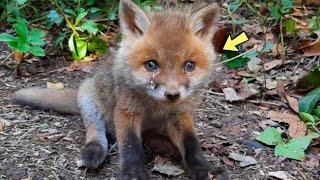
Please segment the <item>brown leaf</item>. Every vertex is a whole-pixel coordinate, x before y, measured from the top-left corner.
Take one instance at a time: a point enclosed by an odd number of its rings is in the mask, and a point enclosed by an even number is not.
[[[83,70],[89,68],[91,68],[93,63],[90,61],[77,61],[79,62],[74,62],[71,64],[70,65],[67,69],[67,71],[71,72],[74,71],[78,71]]]
[[[0,119],[0,132],[3,132],[5,127],[4,121],[3,123]]]
[[[259,89],[258,85],[252,84],[245,84],[245,86],[244,87],[240,89],[238,94],[242,99],[246,99],[254,96],[257,94],[258,94],[259,91],[257,90]]]
[[[286,100],[286,101],[289,105],[289,107],[297,113],[299,113],[299,109],[298,100],[295,98],[288,95],[285,90],[284,83],[282,81],[278,81],[280,82],[277,82],[277,86],[276,88],[277,92],[282,98],[282,99]]]
[[[3,132],[6,127],[10,126],[10,125],[9,121],[2,119],[0,119],[0,132]]]
[[[274,172],[270,172],[268,173],[268,177],[274,177],[281,180],[293,180],[297,178],[292,177],[288,172],[284,171],[276,171]]]
[[[285,97],[291,109],[295,111],[297,113],[299,113],[299,109],[298,100],[295,98],[288,95],[285,96]]]
[[[47,88],[50,89],[59,89],[57,90],[62,89],[64,89],[64,87],[63,83],[59,82],[60,83],[55,83],[47,82]]]
[[[230,102],[242,100],[244,99],[242,98],[239,96],[238,96],[236,91],[232,88],[225,88],[224,87],[223,92],[225,96],[225,99]]]
[[[151,171],[155,171],[161,173],[161,174],[165,174],[169,176],[178,176],[184,173],[184,170],[179,166],[172,164],[172,162],[170,161],[165,160],[158,156],[158,159],[156,156],[156,160],[154,162],[154,166]]]
[[[273,111],[269,111],[267,115],[268,118],[270,118],[275,121],[279,122],[283,122],[289,124],[289,126],[288,133],[290,137],[295,138],[301,137],[305,135],[307,131],[307,128],[305,124],[300,120],[299,116],[293,113],[286,111],[281,112]]]
[[[273,60],[269,62],[264,64],[264,70],[267,71],[268,71],[272,69],[281,65],[282,65],[282,60],[280,59],[275,59],[277,60]]]
[[[313,42],[308,40],[303,41],[298,49],[302,51],[303,53],[302,55],[306,57],[315,56],[319,56],[320,54],[320,32],[318,32],[317,35],[317,39],[314,41]]]

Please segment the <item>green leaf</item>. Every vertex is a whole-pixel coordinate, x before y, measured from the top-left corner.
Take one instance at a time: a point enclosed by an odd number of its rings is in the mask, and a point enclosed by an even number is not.
[[[238,2],[239,1],[236,0],[232,1],[230,4],[229,2],[228,8],[232,13],[238,6]]]
[[[63,49],[63,42],[67,37],[67,32],[59,32],[57,36],[55,38],[53,42],[56,47],[61,47],[59,48]]]
[[[292,159],[299,160],[301,161],[305,159],[305,156],[304,149],[305,151],[311,142],[312,138],[311,136],[305,136],[303,137],[302,137],[290,140],[289,143],[285,144],[281,144],[276,146],[275,151],[275,155],[277,156],[281,156],[286,157]]]
[[[311,89],[316,87],[320,87],[320,67],[317,67],[315,68],[308,73],[309,74],[305,76],[298,81],[297,86],[298,88],[303,89]]]
[[[318,107],[318,108],[313,110],[313,114],[314,114],[318,117],[320,118],[320,107]]]
[[[33,45],[42,46],[46,44],[46,42],[44,40],[40,39],[30,39],[28,43]]]
[[[17,49],[18,42],[16,41],[11,41],[13,42],[8,42],[8,46],[12,49]]]
[[[305,96],[300,99],[299,102],[299,112],[305,112],[310,114],[313,110],[315,107],[317,103],[320,99],[320,88],[317,88],[309,93]]]
[[[98,38],[94,38],[96,37],[92,38],[91,38],[88,43],[88,51],[92,52],[96,52],[101,55],[102,54],[104,54],[105,53],[107,49],[107,45],[106,42]]]
[[[313,32],[317,32],[320,31],[320,17],[314,16],[313,16],[309,23],[309,27]]]
[[[282,5],[283,3],[284,8],[289,9],[291,9],[293,5],[292,4],[292,0],[282,0]]]
[[[19,18],[18,18],[17,22],[14,26],[16,32],[17,32],[19,40],[23,43],[27,43],[27,37],[29,33],[29,31],[27,27],[27,21],[25,19]]]
[[[25,4],[28,0],[16,0],[17,4],[17,5],[21,5]]]
[[[227,67],[234,69],[241,68],[245,66],[250,59],[246,57],[240,56],[242,57],[239,57],[231,61],[225,63]],[[240,54],[238,52],[226,51],[224,52],[223,52],[222,56],[222,60],[224,61],[234,57]]]
[[[47,16],[47,17],[49,21],[49,22],[54,23],[58,25],[60,25],[63,21],[63,16],[62,18],[56,10],[50,10]]]
[[[76,16],[76,13],[71,9],[65,9],[64,12],[70,15],[75,16]]]
[[[74,54],[73,52],[73,57],[75,60],[79,60],[85,57],[86,56],[87,48],[87,43],[85,39],[80,38],[76,38],[75,41],[76,52]]]
[[[68,42],[68,46],[71,52],[75,52],[74,36],[74,34],[72,34],[69,39]]]
[[[269,42],[266,42],[263,46],[262,50],[260,51],[263,53],[267,52],[273,48],[274,46],[274,44]]]
[[[90,20],[89,20],[85,22],[80,26],[82,30],[87,31],[89,33],[93,33],[93,34],[97,33],[99,29],[98,30],[97,24]]]
[[[266,129],[260,134],[256,137],[256,141],[257,140],[268,145],[277,145],[283,142],[281,137],[281,133],[275,128],[271,127],[269,127]]]
[[[0,41],[5,42],[10,42],[15,41],[18,39],[10,34],[4,33],[1,34],[0,35]]]
[[[243,55],[242,57],[252,59],[252,58],[256,58],[258,55],[257,51],[253,50],[255,51],[252,51],[248,53]]]
[[[17,47],[15,48],[21,52],[25,53],[29,51],[30,47],[29,45],[23,42],[20,42],[18,39]]]
[[[45,33],[45,32],[38,28],[33,28],[30,33],[29,36],[31,36],[31,38],[44,38],[46,34]]]
[[[291,19],[288,19],[284,21],[284,26],[287,32],[291,32],[292,33],[296,32],[296,22],[295,21]]]
[[[314,118],[311,114],[303,112],[299,113],[301,120],[303,120],[305,122],[311,122],[313,125],[315,123],[315,119]]]
[[[31,47],[29,51],[30,53],[36,56],[41,56],[41,57],[45,56],[45,53],[43,48],[36,46],[38,47]]]
[[[84,12],[83,12],[77,15],[75,25],[75,27],[78,23],[79,25],[79,22],[89,13],[86,11]]]
[[[28,39],[28,43],[41,46],[44,45],[45,45],[45,41],[41,38],[44,38],[45,36],[45,32],[37,28],[33,28],[30,33]]]
[[[275,19],[277,20],[281,18],[281,15],[280,10],[278,6],[272,6],[271,9],[271,16]]]

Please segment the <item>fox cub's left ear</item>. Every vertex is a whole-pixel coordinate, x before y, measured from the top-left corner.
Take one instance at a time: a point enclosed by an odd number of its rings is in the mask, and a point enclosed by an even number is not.
[[[122,34],[124,37],[133,36],[138,36],[143,34],[147,29],[150,23],[150,22],[145,12],[138,6],[130,0],[120,0],[119,11],[119,18],[120,26]]]
[[[219,16],[219,8],[218,4],[214,3],[213,3],[209,5],[203,8],[202,8],[196,12],[192,13],[190,18],[191,20],[191,28],[196,35],[205,40],[211,41],[211,40],[216,29],[217,23],[220,17]]]

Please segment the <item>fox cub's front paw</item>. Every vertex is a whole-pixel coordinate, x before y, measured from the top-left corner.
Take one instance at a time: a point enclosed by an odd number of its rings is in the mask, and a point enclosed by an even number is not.
[[[119,180],[146,180],[148,179],[148,175],[145,169],[143,168],[135,168],[128,170],[124,170],[120,172],[117,178]]]
[[[89,168],[90,169],[95,169],[99,167],[105,159],[107,154],[105,149],[104,149],[102,145],[97,142],[91,142],[87,144],[86,144],[81,154],[82,154],[82,159],[85,167]]]

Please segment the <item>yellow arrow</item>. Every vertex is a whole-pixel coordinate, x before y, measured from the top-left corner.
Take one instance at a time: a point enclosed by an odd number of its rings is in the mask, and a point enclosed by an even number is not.
[[[245,42],[248,41],[248,38],[245,32],[242,32],[242,33],[232,40],[230,35],[229,35],[227,40],[223,48],[223,50],[235,51],[239,51],[236,46]]]

